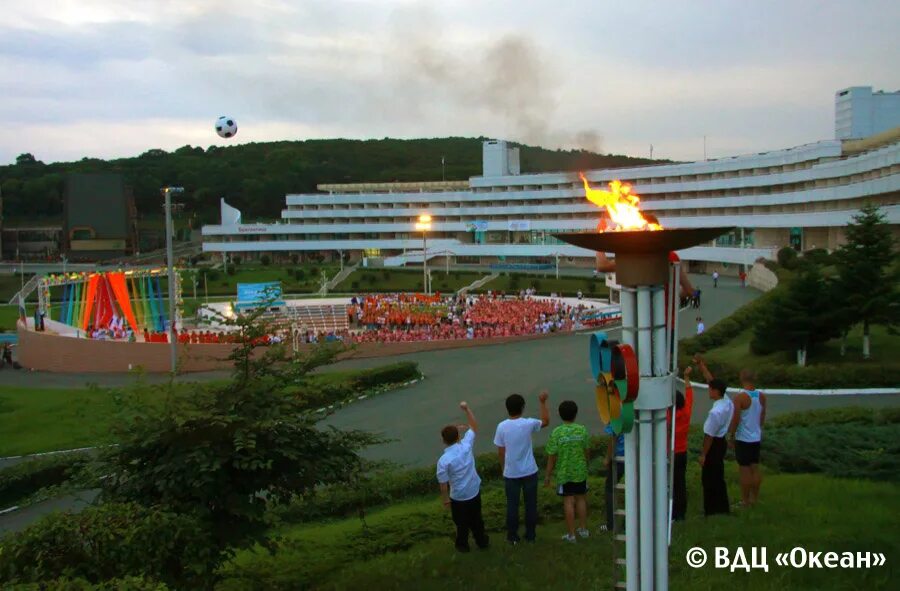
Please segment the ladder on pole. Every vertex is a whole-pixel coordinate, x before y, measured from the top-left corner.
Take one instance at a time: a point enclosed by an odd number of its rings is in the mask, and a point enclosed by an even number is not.
[[[626,486],[624,482],[619,482],[619,464],[624,466],[625,456],[614,455],[611,465],[611,476],[613,480],[612,493],[612,509],[613,513],[612,530],[613,589],[626,589],[626,581],[624,576],[626,567],[625,553],[623,549],[626,540],[624,522],[625,515],[624,504],[624,498]],[[614,450],[618,447],[618,442],[615,443]],[[615,437],[622,437],[622,434]],[[624,473],[621,478],[624,480]]]

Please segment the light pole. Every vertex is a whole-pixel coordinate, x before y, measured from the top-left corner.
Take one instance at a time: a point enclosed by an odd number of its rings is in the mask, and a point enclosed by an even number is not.
[[[423,288],[426,295],[429,293],[427,265],[427,231],[431,229],[432,221],[430,214],[424,213],[418,216],[418,220],[414,228],[422,232],[423,242]]]
[[[173,256],[173,223],[171,215],[171,194],[184,194],[184,189],[180,187],[166,187],[162,189],[165,199],[166,235],[167,267],[169,306],[169,330],[171,373],[176,374],[177,356],[177,346],[175,329],[176,307],[176,286]]]
[[[340,272],[344,271],[343,270],[343,252],[342,250],[338,250],[340,263]]]
[[[555,253],[555,263],[556,267],[555,272],[556,278],[558,281],[559,277],[559,253]]]

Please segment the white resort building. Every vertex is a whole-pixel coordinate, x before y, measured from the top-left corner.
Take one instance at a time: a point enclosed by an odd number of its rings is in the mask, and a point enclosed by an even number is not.
[[[242,224],[239,212],[223,203],[221,224],[203,226],[203,249],[207,252],[256,257],[266,254],[276,259],[294,253],[342,256],[388,266],[422,262],[423,236],[415,227],[420,214],[430,214],[426,256],[445,258],[459,264],[506,265],[545,264],[564,257],[568,265],[591,265],[595,253],[558,242],[552,235],[559,232],[594,231],[602,211],[586,200],[577,172],[529,174],[520,170],[518,150],[501,141],[483,142],[483,174],[465,181],[393,183],[321,184],[316,194],[288,194],[280,223]],[[881,204],[896,232],[900,225],[900,93],[872,92],[871,88],[855,87],[836,92],[835,138],[781,150],[695,162],[583,171],[594,188],[616,179],[629,183],[641,199],[641,208],[668,228],[733,226],[737,229],[712,243],[680,252],[682,259],[728,272],[788,245],[802,251],[818,248],[833,249],[843,242],[843,228],[864,202]]]

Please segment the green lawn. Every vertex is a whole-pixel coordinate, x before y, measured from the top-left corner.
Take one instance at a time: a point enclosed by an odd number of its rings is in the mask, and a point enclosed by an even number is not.
[[[4,387],[0,395],[0,456],[16,455],[99,445],[109,443],[109,427],[116,415],[118,408],[115,391],[101,388],[67,389]],[[316,373],[313,377],[316,388],[340,387],[341,382],[349,383],[359,376],[379,370],[375,368],[346,370]],[[195,386],[188,384],[179,384],[177,388],[188,391]],[[149,389],[149,396],[162,395],[161,390]],[[395,364],[389,364],[381,367],[386,368]]]
[[[486,284],[480,291],[490,290],[511,293],[517,293],[521,290],[531,287],[535,288],[540,294],[556,293],[560,295],[575,296],[580,289],[586,297],[596,297],[603,298],[608,297],[608,290],[603,279],[595,279],[591,277],[568,277],[562,276],[556,280],[555,274],[541,275],[520,274],[512,275],[505,274]]]
[[[321,589],[490,589],[495,590],[610,589],[613,572],[611,536],[595,531],[602,515],[602,478],[591,478],[589,498],[592,537],[569,546],[558,539],[564,530],[560,500],[544,487],[539,492],[540,523],[536,545],[506,546],[502,533],[504,498],[500,483],[488,483],[483,490],[484,516],[493,541],[490,550],[462,555],[452,550],[452,520],[435,495],[404,501],[389,507],[369,510],[364,520],[353,518],[298,525],[285,524],[272,532],[283,539],[275,553],[242,551],[227,568],[219,590],[316,588]],[[752,510],[738,511],[734,516],[702,517],[698,467],[693,462],[688,469],[689,495],[688,520],[675,526],[670,554],[671,589],[783,590],[788,589],[897,589],[897,575],[891,566],[857,570],[784,568],[775,565],[775,554],[801,545],[811,551],[880,551],[892,559],[900,550],[900,514],[895,509],[900,498],[900,485],[836,479],[815,475],[766,474],[760,504]],[[732,552],[738,547],[767,546],[770,573],[718,570],[709,565],[698,570],[687,567],[684,558],[688,549],[698,545],[712,555],[714,546],[727,546]],[[730,462],[727,475],[732,499],[738,498],[736,469]]]
[[[0,275],[0,303],[5,304],[20,290],[22,283],[22,277],[17,273],[9,274],[5,273]],[[32,275],[26,273],[24,277],[24,282],[26,283],[31,279]],[[33,294],[32,297],[37,298]]]
[[[421,269],[357,269],[336,287],[335,291],[347,293],[356,292],[421,292],[423,288],[423,275]],[[469,271],[451,271],[448,275],[442,266],[436,264],[431,267],[432,290],[446,293],[455,292],[480,278],[486,274]]]
[[[209,295],[224,295],[235,297],[238,283],[255,283],[281,281],[283,293],[309,293],[318,291],[321,287],[322,271],[325,271],[329,279],[339,272],[339,267],[335,266],[313,265],[302,265],[280,266],[271,265],[262,267],[249,267],[237,266],[235,274],[227,275],[221,269],[217,271],[217,278],[206,281]],[[193,282],[193,272],[185,270],[182,274],[182,292],[184,296],[193,296],[194,291]],[[302,269],[304,273],[303,278],[298,280],[295,276],[288,274],[290,269]],[[204,282],[198,275],[197,294],[201,298],[204,294]]]
[[[727,343],[707,353],[706,357],[711,361],[723,362],[742,367],[749,367],[763,365],[796,365],[795,356],[787,352],[777,352],[766,355],[753,355],[749,347],[753,334],[753,329],[749,328]],[[808,355],[808,365],[813,366],[820,364],[837,365],[856,365],[862,362],[862,326],[856,326],[848,336],[846,354],[842,357],[840,353],[840,342],[836,339],[827,342],[821,348],[811,351]],[[891,335],[882,326],[872,326],[871,331],[870,343],[871,357],[868,363],[900,368],[900,335]]]

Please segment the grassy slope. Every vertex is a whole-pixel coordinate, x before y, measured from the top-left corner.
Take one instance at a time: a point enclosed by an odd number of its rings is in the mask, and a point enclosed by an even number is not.
[[[228,275],[220,272],[218,279],[207,281],[207,287],[209,295],[224,295],[235,297],[238,283],[252,283],[281,281],[284,293],[305,293],[317,291],[321,286],[321,271],[326,271],[328,277],[332,278],[339,270],[338,266],[305,265],[279,266],[273,265],[264,267],[248,267],[238,266],[234,275]],[[182,292],[184,296],[193,295],[193,272],[182,272]],[[287,273],[290,268],[298,269],[302,268],[305,272],[304,278],[299,281]],[[202,279],[198,279],[197,292],[198,297],[202,297],[204,293],[204,284]],[[311,273],[311,269],[316,270],[315,274]]]
[[[405,292],[422,290],[423,276],[421,269],[357,269],[336,287],[335,291],[347,293],[356,291],[365,292],[369,291],[380,292],[400,291]],[[457,290],[470,284],[485,274],[474,272],[452,272],[445,275],[444,266],[437,260],[430,263],[432,282],[434,290],[448,292]],[[354,282],[359,287],[353,288]]]
[[[504,275],[490,282],[483,287],[482,291],[490,289],[495,291],[516,292],[529,287],[534,287],[542,294],[556,293],[563,295],[575,295],[580,289],[587,298],[608,297],[608,289],[602,279],[600,280],[587,277],[568,277],[562,276],[556,280],[555,274],[542,276],[538,275],[525,275],[515,280],[508,275]],[[591,293],[589,287],[593,283],[595,292]]]
[[[753,333],[752,328],[744,331],[726,344],[707,353],[706,357],[711,361],[726,362],[736,366],[785,365],[795,365],[796,361],[793,355],[786,352],[777,352],[767,355],[753,355],[749,348]],[[840,357],[840,340],[832,340],[826,343],[820,348],[809,353],[808,365],[813,366],[817,364],[844,365],[858,364],[862,358],[862,326],[856,326],[848,336],[846,356]],[[900,367],[900,335],[890,335],[882,326],[872,326],[871,331],[871,363]]]
[[[610,587],[612,572],[612,547],[608,534],[599,534],[572,547],[559,541],[563,528],[560,502],[547,488],[539,491],[541,521],[537,545],[511,548],[502,542],[504,496],[499,484],[488,485],[484,493],[485,520],[492,533],[493,546],[488,552],[459,555],[452,550],[450,517],[434,497],[411,500],[368,513],[365,529],[358,518],[284,527],[276,532],[285,539],[278,553],[242,552],[228,568],[221,590],[314,588],[325,589],[541,589],[597,589]],[[897,532],[900,516],[894,509],[900,497],[900,485],[835,479],[814,475],[766,475],[762,503],[752,511],[707,519],[702,516],[698,468],[689,466],[689,520],[676,525],[670,556],[671,589],[800,589],[897,588],[889,567],[855,571],[783,569],[774,564],[775,554],[801,545],[813,551],[878,551],[894,557],[900,549]],[[714,546],[767,546],[771,572],[733,573],[708,567],[696,570],[687,567],[683,559],[688,548],[699,545],[712,554]],[[590,498],[592,530],[602,517],[602,479],[592,477]],[[732,499],[737,498],[736,470],[731,462],[727,472]]]
[[[62,389],[5,387],[0,394],[0,456],[24,454],[105,444],[109,442],[108,428],[117,411],[116,391],[99,388],[75,389]],[[315,379],[323,385],[335,385],[342,381],[347,381],[364,370],[343,370],[316,374]],[[192,388],[191,384],[185,384],[182,388]]]

